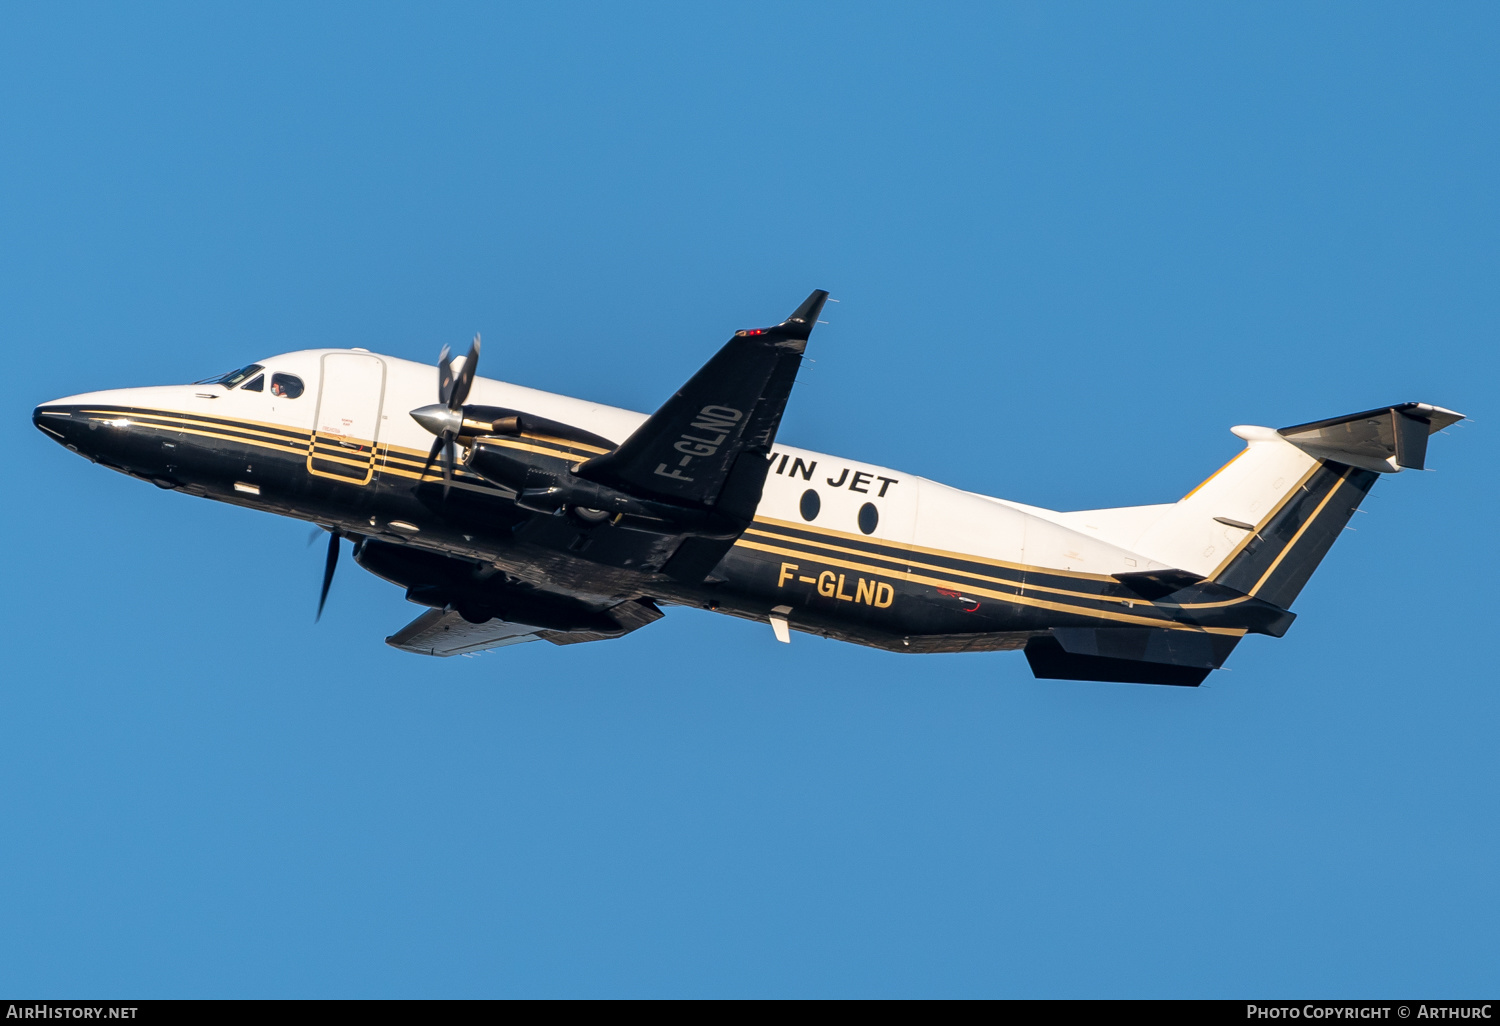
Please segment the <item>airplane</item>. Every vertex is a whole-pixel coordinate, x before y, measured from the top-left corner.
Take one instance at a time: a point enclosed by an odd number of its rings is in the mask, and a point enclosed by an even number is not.
[[[538,640],[564,645],[618,638],[662,618],[664,606],[693,606],[767,624],[782,643],[796,631],[907,654],[1022,650],[1036,678],[1199,686],[1248,633],[1281,638],[1295,619],[1290,607],[1378,476],[1423,467],[1429,435],[1465,417],[1415,401],[1283,428],[1234,426],[1245,448],[1180,500],[1156,505],[1060,512],[960,490],[906,472],[785,445],[776,437],[805,349],[829,293],[817,289],[781,324],[738,332],[651,416],[477,376],[480,337],[461,358],[442,350],[433,391],[433,367],[360,349],[313,349],[272,356],[196,384],[116,389],[69,396],[35,407],[34,425],[76,454],[159,487],[311,522],[330,532],[317,616],[326,602],[344,539],[362,568],[400,587],[426,611],[385,640],[405,652],[448,657]]]

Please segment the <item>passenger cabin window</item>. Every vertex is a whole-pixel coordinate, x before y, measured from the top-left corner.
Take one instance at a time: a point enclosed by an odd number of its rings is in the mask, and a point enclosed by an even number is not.
[[[238,370],[233,371],[216,381],[228,389],[233,389],[241,383],[264,369],[262,365],[252,364]]]
[[[246,391],[261,392],[264,387],[264,374],[259,374],[241,387],[241,391]]]
[[[273,395],[284,398],[295,399],[301,396],[304,390],[304,383],[299,377],[289,374],[277,373],[272,375],[271,384],[271,391]]]

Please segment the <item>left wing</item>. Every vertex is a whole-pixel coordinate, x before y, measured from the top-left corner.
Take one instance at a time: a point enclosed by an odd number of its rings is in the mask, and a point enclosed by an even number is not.
[[[387,645],[417,654],[443,657],[468,654],[538,640],[545,640],[561,645],[616,638],[663,617],[660,609],[648,599],[637,599],[621,603],[605,611],[605,615],[619,626],[617,630],[606,631],[594,629],[554,630],[493,618],[480,625],[464,619],[455,609],[429,609],[386,640]]]
[[[538,640],[538,628],[492,619],[482,624],[469,623],[455,610],[429,609],[386,640],[387,645],[417,654],[443,657],[481,652],[485,650]]]

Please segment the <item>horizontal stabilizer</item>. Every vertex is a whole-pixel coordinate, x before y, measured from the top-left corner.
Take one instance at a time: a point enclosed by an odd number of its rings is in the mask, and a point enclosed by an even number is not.
[[[1118,544],[1161,564],[1197,574],[1231,592],[1264,601],[1263,620],[1251,629],[1279,636],[1291,622],[1285,615],[1379,476],[1404,469],[1424,467],[1428,435],[1463,419],[1460,413],[1425,404],[1407,403],[1276,429],[1243,424],[1230,430],[1247,443],[1244,450],[1173,505],[1141,508],[1162,512],[1131,537],[1131,509],[1068,514],[1087,528],[1116,517]],[[1194,602],[1218,601],[1205,595]]]
[[[1397,472],[1402,469],[1423,469],[1429,435],[1463,419],[1462,414],[1425,404],[1411,402],[1280,429],[1277,433],[1311,456],[1381,473]]]
[[[1239,635],[1152,628],[1055,628],[1047,635],[1032,637],[1024,650],[1036,678],[1191,686],[1198,686],[1212,670],[1220,667],[1238,642]]]

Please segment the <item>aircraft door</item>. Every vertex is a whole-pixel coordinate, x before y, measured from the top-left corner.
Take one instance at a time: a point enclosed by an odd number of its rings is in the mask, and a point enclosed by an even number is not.
[[[309,473],[361,485],[369,483],[373,476],[375,452],[378,441],[386,373],[384,362],[372,354],[346,352],[324,354],[318,403],[307,463]]]

